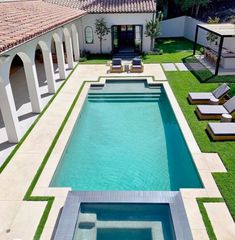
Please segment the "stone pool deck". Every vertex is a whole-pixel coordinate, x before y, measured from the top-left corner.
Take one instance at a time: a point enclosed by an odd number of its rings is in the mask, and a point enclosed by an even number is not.
[[[226,170],[217,154],[207,154],[201,153],[196,143],[179,107],[167,82],[164,72],[159,64],[146,64],[144,73],[140,74],[131,74],[127,73],[115,74],[108,74],[108,66],[98,65],[79,65],[64,86],[60,92],[40,119],[34,128],[9,163],[0,176],[0,239],[20,239],[24,240],[32,239],[36,230],[46,205],[46,202],[37,202],[23,201],[24,196],[27,191],[49,148],[71,105],[83,82],[84,81],[94,81],[98,80],[99,76],[107,77],[137,77],[152,76],[158,81],[164,84],[169,93],[171,104],[174,104],[178,120],[183,128],[183,133],[193,154],[193,158],[206,189],[182,189],[181,194],[184,204],[194,239],[209,239],[196,202],[196,197],[221,197],[220,193],[210,172],[225,172]],[[61,208],[64,204],[67,194],[70,189],[49,188],[48,185],[54,172],[71,131],[74,123],[80,111],[90,84],[86,84],[62,133],[33,191],[33,196],[56,196],[43,232],[41,239],[50,239],[53,232],[56,221]],[[213,226],[217,227],[216,219],[223,215],[227,217],[220,224],[220,229],[227,229],[224,233],[219,230],[215,230],[215,234],[222,238],[217,239],[235,239],[235,231],[234,223],[231,219],[226,206],[216,213],[211,213],[210,209],[206,207]],[[214,202],[209,205],[213,206]]]

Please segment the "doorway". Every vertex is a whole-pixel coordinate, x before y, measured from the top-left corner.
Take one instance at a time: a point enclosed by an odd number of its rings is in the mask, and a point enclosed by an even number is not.
[[[140,25],[115,25],[113,26],[112,27],[112,40],[113,52],[116,53],[134,53],[138,52],[138,53],[142,51],[142,26]]]

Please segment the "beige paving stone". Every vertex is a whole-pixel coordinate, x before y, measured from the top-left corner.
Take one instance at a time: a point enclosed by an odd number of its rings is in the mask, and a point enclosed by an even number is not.
[[[204,229],[192,229],[192,233],[193,237],[194,240],[209,240],[209,237],[206,230]]]
[[[199,208],[195,198],[194,199],[185,198],[183,199],[184,205],[188,219],[189,223],[191,229],[204,230],[205,228],[203,220],[201,216]]]
[[[218,240],[234,240],[235,238],[235,225],[233,220],[227,208],[225,203],[221,202],[217,203],[206,203],[204,204],[206,209],[213,228],[216,236]]]
[[[180,190],[182,197],[182,198],[187,199],[185,198],[193,199],[203,197],[207,197],[208,195],[208,194],[206,190],[206,189],[180,189]]]
[[[1,238],[1,237],[6,235],[6,230],[10,228],[13,221],[15,217],[16,213],[19,209],[22,203],[21,201],[0,201],[0,220],[2,220],[0,226],[0,240]]]
[[[46,202],[23,202],[12,224],[10,228],[11,230],[10,232],[5,234],[8,239],[20,239],[24,240],[29,239],[33,239],[33,237],[36,231],[37,227],[42,215],[44,209],[46,205]]]
[[[227,171],[222,161],[217,153],[204,153],[207,164],[211,172],[227,172]]]

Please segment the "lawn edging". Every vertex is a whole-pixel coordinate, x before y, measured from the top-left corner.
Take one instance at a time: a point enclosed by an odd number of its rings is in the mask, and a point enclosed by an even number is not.
[[[197,203],[199,207],[200,212],[203,219],[204,223],[206,227],[206,230],[208,234],[210,240],[217,240],[217,239],[212,226],[208,215],[206,209],[204,205],[204,203],[211,203],[220,202],[224,202],[223,198],[197,198]]]

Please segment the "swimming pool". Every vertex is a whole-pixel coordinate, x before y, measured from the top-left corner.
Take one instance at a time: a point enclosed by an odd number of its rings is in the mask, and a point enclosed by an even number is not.
[[[102,89],[90,89],[88,96],[80,116],[76,123],[72,134],[63,156],[58,166],[51,183],[51,187],[70,187],[75,190],[178,190],[181,188],[201,188],[202,184],[174,114],[162,85],[150,89],[145,81],[107,81],[105,85]]]
[[[81,203],[77,223],[73,240],[89,239],[106,240],[128,240],[132,239],[139,240],[150,240],[155,239],[174,240],[175,238],[173,223],[171,217],[170,208],[168,204],[148,204],[126,203]]]

